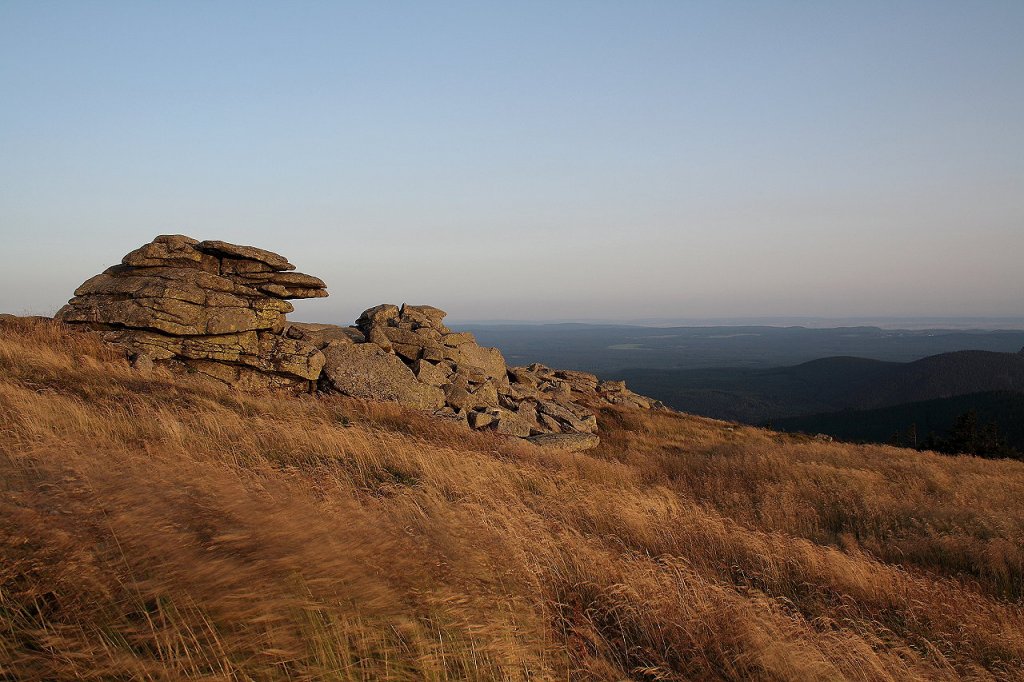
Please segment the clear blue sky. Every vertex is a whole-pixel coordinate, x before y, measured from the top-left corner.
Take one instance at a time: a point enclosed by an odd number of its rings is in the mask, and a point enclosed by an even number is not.
[[[332,298],[300,303],[299,318],[348,322],[370,304],[405,301],[438,305],[458,319],[616,319],[764,315],[858,316],[1024,315],[1024,1],[1004,2],[364,2],[0,2],[0,311],[52,313],[79,283],[159,233],[179,233],[270,247],[328,282]]]

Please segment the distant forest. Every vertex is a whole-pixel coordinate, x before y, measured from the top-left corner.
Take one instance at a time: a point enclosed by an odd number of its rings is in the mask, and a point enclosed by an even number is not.
[[[1024,392],[994,391],[916,402],[869,410],[852,410],[777,419],[768,424],[778,430],[811,434],[822,433],[848,442],[876,442],[953,454],[964,453],[985,457],[1004,457],[1024,460]]]

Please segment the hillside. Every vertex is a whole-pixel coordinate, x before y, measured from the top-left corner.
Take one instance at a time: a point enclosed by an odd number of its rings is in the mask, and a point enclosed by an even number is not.
[[[625,370],[614,374],[642,393],[655,397],[677,409],[713,417],[760,424],[780,418],[851,410],[862,410],[983,392],[1003,391],[1024,392],[1024,354],[981,351],[959,351],[936,355],[905,363],[887,362],[855,357],[828,357],[792,366],[766,369],[726,368],[691,370]]]
[[[1024,672],[1024,464],[938,456],[886,447],[831,444],[667,412],[603,405],[598,416],[601,445],[585,454],[554,451],[493,432],[479,432],[391,404],[344,397],[242,392],[198,375],[130,367],[123,355],[89,335],[42,321],[0,322],[0,487],[0,680],[625,679],[761,679],[794,680],[1020,679]]]

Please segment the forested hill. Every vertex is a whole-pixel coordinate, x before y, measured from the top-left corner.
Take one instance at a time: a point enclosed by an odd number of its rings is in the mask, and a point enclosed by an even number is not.
[[[869,409],[976,393],[996,391],[1024,392],[1024,354],[981,351],[959,351],[936,355],[905,363],[886,362],[850,357],[829,357],[793,366],[766,369],[728,368],[689,370],[625,370],[618,373],[640,392],[660,399],[678,409],[714,417],[757,423],[787,417],[845,410]]]

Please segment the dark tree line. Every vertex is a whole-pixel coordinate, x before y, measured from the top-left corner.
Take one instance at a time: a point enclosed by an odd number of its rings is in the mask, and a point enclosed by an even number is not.
[[[1009,444],[994,421],[981,423],[975,410],[971,409],[959,415],[950,430],[942,435],[930,432],[922,438],[918,436],[916,424],[912,424],[905,430],[896,432],[890,442],[895,445],[923,450],[930,450],[950,454],[969,454],[989,458],[1010,458],[1024,460],[1024,453]]]

